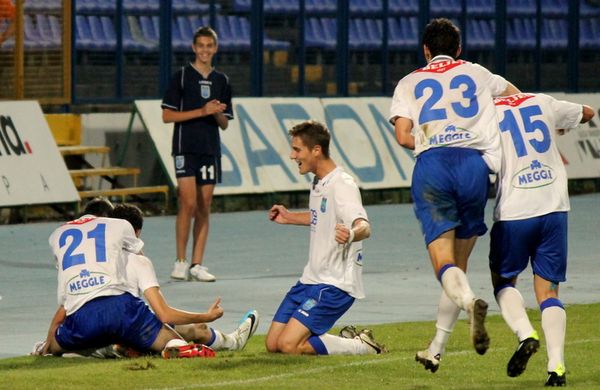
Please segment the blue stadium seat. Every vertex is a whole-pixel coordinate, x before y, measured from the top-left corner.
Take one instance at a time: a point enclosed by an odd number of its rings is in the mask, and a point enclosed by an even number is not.
[[[241,32],[242,44],[242,51],[250,48],[251,37],[250,24],[249,20],[244,17],[234,17],[234,23],[238,24]],[[271,39],[265,35],[263,37],[263,45],[264,49],[269,50],[287,50],[291,44],[286,41],[280,41]]]
[[[147,41],[152,42],[158,44],[159,42],[159,32],[155,28],[153,21],[155,17],[158,23],[158,16],[150,16],[142,15],[138,19],[143,38]]]
[[[469,19],[467,22],[467,48],[470,50],[488,50],[494,47],[494,35],[492,26],[490,20],[482,19]]]
[[[589,3],[589,2],[585,0],[581,0],[580,3],[580,15],[583,17],[596,16],[600,16],[600,5],[593,5]]]
[[[123,0],[123,6],[124,10],[128,13],[151,13],[158,12],[160,7],[160,2],[157,0]]]
[[[513,18],[508,25],[507,34],[507,45],[509,49],[528,50],[535,47],[535,27],[534,20],[530,18]]]
[[[234,11],[239,12],[246,12],[250,11],[251,7],[251,0],[234,0],[233,5],[233,7]]]
[[[265,0],[264,5],[264,9],[265,13],[278,15],[287,14],[291,14],[299,12],[299,0],[294,1],[284,0]]]
[[[216,24],[217,29],[216,30],[219,36],[219,44],[220,50],[225,51],[232,51],[236,49],[236,43],[231,31],[229,23],[228,17],[223,15],[218,15],[217,18]]]
[[[195,13],[204,13],[209,11],[209,3],[202,3],[196,0],[172,0],[172,6],[173,12],[178,13],[188,13],[186,14]],[[221,8],[219,4],[216,4],[217,8]]]
[[[333,19],[319,18],[307,18],[305,25],[305,43],[307,48],[316,48],[326,50],[333,50],[336,46],[336,38],[335,31],[331,34],[331,24],[335,22]]]
[[[62,8],[62,0],[28,0],[24,2],[24,8],[26,13],[30,13],[34,14],[60,11]]]
[[[348,45],[351,50],[364,50],[368,49],[369,42],[368,41],[368,35],[365,24],[363,19],[350,19],[348,29],[349,29],[348,34],[349,40]]]
[[[305,0],[305,7],[307,12],[317,13],[330,12],[335,12],[337,9],[337,0]]]
[[[108,50],[110,47],[105,36],[102,28],[99,29],[97,23],[99,21],[97,16],[90,16],[76,15],[76,49],[90,51],[101,51]],[[94,27],[92,29],[92,23],[94,23]],[[114,46],[112,48],[114,51]]]
[[[600,18],[585,18],[580,21],[580,47],[583,49],[593,49],[595,50],[600,49]]]
[[[105,33],[101,22],[99,17],[95,15],[90,15],[87,17],[92,38],[96,43],[98,45],[98,49],[102,51],[110,51],[115,50],[116,45],[116,41],[110,41]]]
[[[388,6],[390,13],[394,14],[405,15],[417,15],[419,8],[418,0],[389,0]]]
[[[408,48],[417,48],[421,49],[419,46],[420,38],[419,36],[418,21],[417,17],[409,17],[407,18],[405,17],[400,19],[400,21],[405,41]]]
[[[193,29],[187,16],[179,16],[177,17],[176,18],[176,22],[179,28],[180,35],[182,40],[189,43],[190,46],[192,44],[193,34]]]
[[[47,14],[36,14],[35,17],[37,29],[43,42],[44,47],[48,49],[57,49],[61,47],[62,35],[61,30],[57,31],[56,35],[50,24]],[[52,17],[56,19],[56,15]]]
[[[545,16],[555,17],[558,16],[566,16],[568,13],[568,0],[545,0],[541,2],[542,10],[542,14]]]
[[[351,15],[371,15],[382,11],[382,0],[350,0],[349,6]]]
[[[531,16],[536,14],[536,0],[507,0],[507,17],[520,16]]]
[[[82,14],[113,12],[116,10],[116,0],[76,0],[75,3],[76,9],[76,13]]]
[[[476,17],[481,16],[490,16],[494,15],[495,11],[495,0],[467,0],[467,9],[468,15]]]
[[[544,49],[566,49],[568,41],[568,25],[566,19],[544,19],[542,23],[542,29],[541,44]]]
[[[461,0],[430,0],[430,11],[432,16],[437,17],[451,17],[460,15],[462,11],[461,4]]]
[[[158,43],[145,40],[137,17],[129,15],[131,16],[123,16],[122,21],[123,47],[128,51],[134,51],[149,52],[158,50]]]
[[[62,25],[58,17],[54,15],[48,15],[48,19],[54,40],[60,44],[62,41]]]

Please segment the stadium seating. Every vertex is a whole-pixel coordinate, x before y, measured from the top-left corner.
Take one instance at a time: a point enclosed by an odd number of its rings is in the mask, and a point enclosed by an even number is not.
[[[25,12],[30,13],[41,13],[56,12],[61,10],[62,6],[62,0],[28,0],[24,2],[24,6]]]

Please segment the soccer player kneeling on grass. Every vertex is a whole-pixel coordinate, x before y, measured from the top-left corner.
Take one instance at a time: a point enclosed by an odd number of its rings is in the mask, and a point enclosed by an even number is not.
[[[48,239],[56,261],[58,273],[58,297],[59,307],[52,320],[46,341],[37,346],[34,353],[60,355],[66,352],[95,349],[115,342],[142,351],[163,352],[165,357],[215,356],[213,351],[201,345],[189,345],[172,329],[161,322],[140,299],[128,293],[126,275],[126,252],[140,253],[144,243],[135,235],[131,224],[121,219],[107,218],[114,207],[106,199],[95,199],[87,205],[83,216],[56,229]]]
[[[326,333],[343,314],[348,310],[355,300],[364,297],[362,278],[363,255],[361,241],[370,236],[370,225],[355,181],[329,157],[330,134],[324,125],[309,120],[293,127],[289,133],[292,138],[290,158],[298,164],[300,174],[314,173],[314,179],[310,195],[310,211],[292,212],[282,205],[273,205],[269,212],[269,219],[277,223],[310,226],[309,260],[299,281],[285,296],[276,313],[266,338],[267,351],[291,354],[367,354],[384,352],[385,348],[375,341],[370,330],[357,331],[352,327],[346,327],[339,337]]]

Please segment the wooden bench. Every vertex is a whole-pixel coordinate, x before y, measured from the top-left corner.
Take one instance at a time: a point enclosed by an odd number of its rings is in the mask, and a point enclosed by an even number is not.
[[[133,167],[129,168],[125,167],[105,167],[103,168],[93,168],[83,169],[69,170],[70,174],[75,183],[79,179],[84,179],[90,177],[94,177],[99,176],[103,177],[126,176],[133,175],[133,185],[137,187],[137,182],[138,176],[141,171],[139,168]]]
[[[110,152],[110,147],[106,146],[93,146],[77,145],[72,146],[59,146],[58,148],[62,156],[77,155],[82,155],[90,153],[106,154]]]
[[[91,198],[100,196],[109,197],[121,197],[121,201],[124,202],[126,197],[144,194],[155,193],[163,193],[165,200],[165,210],[168,210],[168,200],[169,186],[165,185],[160,186],[150,186],[140,187],[120,188],[96,190],[79,191],[79,194],[82,199],[87,198]]]

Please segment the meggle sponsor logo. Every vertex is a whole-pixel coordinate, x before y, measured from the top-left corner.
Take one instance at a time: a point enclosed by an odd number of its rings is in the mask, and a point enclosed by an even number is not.
[[[14,124],[11,117],[0,115],[0,156],[6,155],[10,156],[11,155],[32,154],[33,152],[30,145],[27,141],[23,141],[20,136],[16,126]]]
[[[533,160],[528,166],[522,169],[515,174],[512,179],[512,184],[514,188],[527,189],[531,189],[549,185],[555,181],[555,172],[550,166],[543,164],[537,160]]]
[[[471,140],[475,138],[474,134],[463,128],[458,127],[451,125],[444,129],[444,132],[440,134],[436,134],[429,138],[429,145],[438,145],[443,146],[448,145],[462,141]]]
[[[111,281],[110,277],[106,274],[98,272],[91,272],[84,268],[78,275],[70,279],[67,284],[67,293],[70,295],[75,295],[86,294],[90,292],[98,289],[110,283]]]

